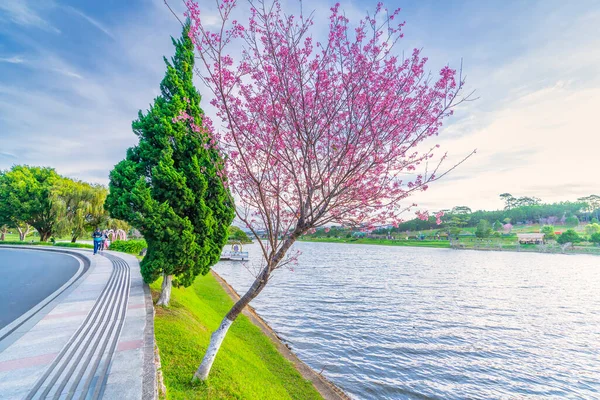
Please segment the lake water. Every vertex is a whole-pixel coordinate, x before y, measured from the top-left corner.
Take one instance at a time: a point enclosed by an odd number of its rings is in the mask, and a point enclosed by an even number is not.
[[[600,398],[600,258],[586,255],[558,255],[336,244],[300,242],[294,248],[303,252],[293,270],[278,270],[268,286],[251,304],[303,361],[327,377],[356,399],[431,399]],[[239,262],[221,262],[214,269],[239,292],[244,292],[254,278],[249,271],[257,263],[260,256],[258,245],[245,246],[253,260],[246,268]]]

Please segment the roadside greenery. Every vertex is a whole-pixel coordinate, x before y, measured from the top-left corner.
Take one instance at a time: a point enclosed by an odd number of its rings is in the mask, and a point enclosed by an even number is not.
[[[197,278],[190,288],[173,288],[170,308],[157,307],[155,319],[155,335],[161,358],[162,370],[169,399],[243,399],[272,400],[289,399],[308,400],[322,398],[310,382],[305,380],[290,362],[283,357],[268,337],[244,315],[237,318],[224,342],[209,379],[205,382],[191,383],[190,376],[197,366],[197,360],[201,358],[209,343],[210,335],[220,324],[222,317],[234,303],[212,275],[208,274]],[[159,280],[151,285],[154,299],[158,298],[161,286]]]
[[[110,243],[109,250],[118,251],[133,254],[138,254],[144,249],[148,247],[148,246],[145,240],[129,240],[125,241],[121,240],[117,240]]]
[[[81,248],[92,249],[95,247],[91,244],[81,243],[60,242],[55,242],[54,246],[60,247],[77,248]]]

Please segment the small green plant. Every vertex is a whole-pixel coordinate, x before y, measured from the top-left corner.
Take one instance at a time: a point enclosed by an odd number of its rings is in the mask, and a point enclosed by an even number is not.
[[[117,240],[111,243],[108,250],[118,251],[133,254],[138,254],[143,250],[141,249],[147,248],[147,244],[145,240],[142,239],[138,240],[129,240],[125,241],[121,240]]]

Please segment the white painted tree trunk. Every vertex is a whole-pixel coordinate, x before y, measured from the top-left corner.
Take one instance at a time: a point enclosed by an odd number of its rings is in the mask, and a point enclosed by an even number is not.
[[[217,330],[211,335],[211,339],[208,348],[201,364],[194,375],[194,380],[198,379],[204,381],[207,379],[217,354],[224,339],[229,329],[233,322],[226,317],[225,317]]]
[[[163,275],[163,279],[160,297],[159,298],[157,302],[157,305],[166,306],[168,307],[170,303],[172,285],[172,281],[173,275]]]

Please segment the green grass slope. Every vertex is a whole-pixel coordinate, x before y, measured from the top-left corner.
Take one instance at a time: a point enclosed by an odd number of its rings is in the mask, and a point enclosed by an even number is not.
[[[272,342],[253,324],[242,314],[231,327],[216,359],[207,383],[192,383],[191,379],[203,356],[208,345],[211,333],[216,330],[222,319],[233,304],[230,298],[213,276],[210,274],[198,277],[190,288],[173,288],[170,308],[157,307],[155,319],[155,334],[161,358],[162,370],[169,399],[303,399],[318,399],[322,398],[310,382],[304,379],[289,361],[282,357]],[[161,282],[159,281],[151,285],[154,299],[158,298]]]

